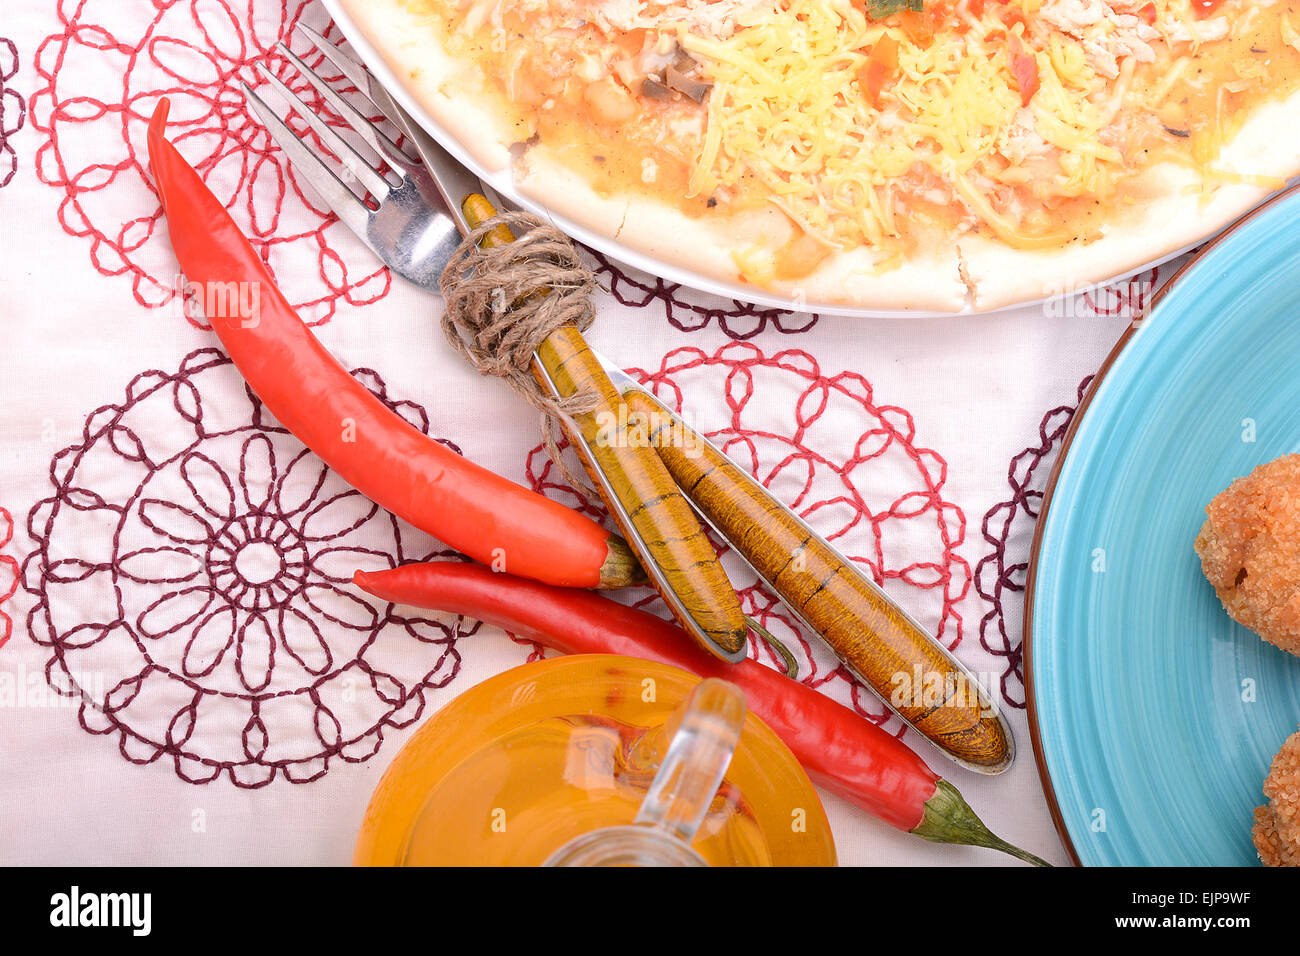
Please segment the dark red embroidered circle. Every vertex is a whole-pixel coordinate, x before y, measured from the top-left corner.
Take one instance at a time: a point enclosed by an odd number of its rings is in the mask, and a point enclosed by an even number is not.
[[[20,64],[17,48],[11,40],[0,36],[0,187],[8,185],[15,175],[17,168],[17,157],[11,139],[24,125],[26,115],[26,105],[22,96],[9,84],[17,74]]]
[[[1011,497],[990,509],[982,518],[981,535],[991,549],[976,565],[975,590],[991,606],[980,620],[980,644],[1003,663],[999,684],[1003,700],[1012,707],[1025,708],[1020,618],[1032,538],[1043,494],[1056,454],[1080,401],[1093,377],[1089,375],[1078,385],[1076,403],[1049,409],[1040,422],[1037,441],[1011,458],[1007,471]],[[1161,267],[1155,267],[1131,277],[1066,300],[1078,319],[1127,318],[1135,322],[1142,318],[1161,282],[1174,273],[1182,259]]]
[[[723,299],[697,292],[620,264],[597,252],[588,249],[595,261],[595,271],[601,283],[620,304],[636,308],[645,308],[656,302],[662,308],[664,316],[673,327],[684,332],[701,331],[713,323],[732,340],[751,340],[770,327],[788,335],[810,330],[820,318],[815,314],[801,314],[774,308],[765,308],[735,301],[728,306],[722,306]]]
[[[295,783],[323,776],[332,758],[361,762],[378,751],[386,728],[407,726],[423,713],[426,689],[445,686],[460,670],[456,639],[477,629],[448,616],[406,616],[348,586],[355,568],[384,568],[445,553],[429,537],[402,524],[350,487],[268,416],[251,392],[230,389],[238,374],[220,351],[206,348],[189,354],[175,373],[147,371],[130,382],[123,403],[101,407],[87,419],[80,442],[56,454],[50,465],[53,494],[32,508],[27,527],[37,547],[22,564],[23,585],[37,600],[27,619],[32,639],[50,650],[46,678],[62,694],[80,698],[80,722],[91,733],[116,735],[122,755],[135,764],[170,757],[180,778],[204,784],[224,774],[239,787],[264,787],[279,775]],[[420,405],[391,398],[373,370],[353,371],[384,403],[427,433],[429,420]]]
[[[1100,317],[1126,316],[1136,320],[1143,315],[1162,279],[1162,273],[1169,272],[1167,268],[1155,267],[1120,282],[1084,292],[1081,297],[1084,313]]]
[[[785,350],[769,356],[751,343],[732,343],[711,354],[696,348],[679,348],[667,354],[655,370],[630,370],[672,408],[686,409],[685,419],[758,478],[840,550],[861,565],[949,647],[959,645],[964,627],[958,606],[970,589],[971,569],[957,551],[965,539],[965,514],[944,496],[948,465],[940,454],[917,443],[914,421],[905,409],[879,402],[866,378],[850,371],[827,375],[811,355],[801,350]],[[856,684],[827,648],[803,635],[781,603],[727,547],[717,546],[745,609],[791,648],[800,662],[804,683],[826,688],[879,724],[893,716],[871,692]],[[568,485],[540,446],[530,454],[525,471],[534,488],[600,519],[606,517],[602,506]],[[642,593],[636,603],[668,615],[657,595]],[[755,647],[750,652],[776,663],[769,649]]]
[[[1091,374],[1079,384],[1075,404],[1059,406],[1048,411],[1040,422],[1037,443],[1026,448],[1012,458],[1008,468],[1008,482],[1013,495],[984,514],[981,526],[982,537],[993,549],[976,564],[975,589],[991,606],[980,621],[980,643],[990,653],[1002,660],[1004,669],[1000,681],[1001,694],[1006,703],[1017,708],[1025,708],[1020,616],[1031,542],[1043,495],[1059,446],[1092,379]]]
[[[33,126],[45,135],[36,155],[38,178],[63,192],[58,221],[68,234],[89,240],[92,265],[103,275],[129,277],[136,301],[152,307],[173,301],[177,277],[165,271],[172,261],[158,204],[141,204],[140,191],[152,188],[144,145],[148,119],[160,95],[172,100],[170,136],[233,215],[275,274],[285,276],[284,291],[309,324],[327,322],[341,300],[360,305],[381,299],[391,286],[389,273],[299,179],[245,105],[238,84],[265,85],[252,66],[264,62],[305,102],[339,124],[307,82],[272,54],[281,37],[315,69],[324,59],[292,31],[299,19],[313,19],[322,30],[327,26],[323,9],[307,0],[288,0],[279,8],[217,0],[83,0],[58,4],[61,31],[46,38],[36,53],[36,70],[42,84],[31,99]],[[338,88],[347,89],[327,67],[319,71]],[[131,221],[119,221],[123,208],[140,210]],[[289,123],[301,132],[304,124],[294,115]]]

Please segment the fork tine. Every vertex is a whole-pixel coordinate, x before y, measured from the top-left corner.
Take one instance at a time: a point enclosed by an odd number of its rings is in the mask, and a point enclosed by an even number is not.
[[[277,51],[295,67],[299,72],[355,132],[362,137],[377,154],[387,159],[401,158],[410,161],[396,144],[341,95],[330,86],[282,42],[276,46]]]
[[[244,95],[272,138],[286,154],[292,164],[318,193],[332,211],[356,234],[369,245],[368,232],[370,210],[335,174],[321,159],[314,154],[247,84],[240,83]]]
[[[365,190],[379,200],[387,196],[393,185],[382,175],[331,126],[309,107],[301,102],[289,88],[262,64],[257,64],[257,72],[274,88],[280,93],[320,139],[324,145],[361,184]]]
[[[461,234],[466,235],[470,228],[459,207],[459,197],[486,190],[487,186],[470,170],[462,168],[393,98],[382,84],[371,75],[367,68],[322,35],[304,24],[300,23],[295,27],[311,40],[318,50],[338,68],[380,111],[402,134],[404,139],[415,151],[414,158],[401,149],[407,160],[406,172],[428,202],[449,211]],[[489,190],[494,205],[501,209],[501,202]]]
[[[359,90],[368,97],[384,112],[384,102],[377,98],[376,86],[365,67],[342,51],[338,46],[310,27],[300,22],[297,26],[298,30],[310,39],[314,46]],[[386,97],[386,92],[380,87],[378,91]]]

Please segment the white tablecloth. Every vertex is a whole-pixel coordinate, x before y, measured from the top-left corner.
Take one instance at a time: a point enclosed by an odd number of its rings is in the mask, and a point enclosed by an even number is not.
[[[297,17],[324,26],[314,3],[210,0],[8,0],[0,16],[0,85],[3,89],[0,207],[0,592],[11,635],[0,651],[0,858],[13,863],[345,863],[371,789],[419,720],[484,677],[524,661],[533,649],[494,630],[444,618],[413,622],[357,598],[343,581],[356,565],[382,566],[437,551],[438,543],[371,510],[258,410],[209,331],[187,320],[172,296],[177,268],[145,169],[144,126],[160,91],[173,97],[173,140],[267,254],[282,286],[330,349],[412,419],[486,467],[569,500],[539,445],[534,415],[498,381],[479,378],[444,345],[437,323],[441,302],[391,277],[342,225],[329,219],[244,108],[237,86]],[[1103,292],[982,317],[878,321],[764,311],[694,293],[599,260],[603,286],[591,341],[614,360],[675,384],[698,426],[750,437],[759,474],[845,550],[884,575],[884,586],[1002,694],[1020,749],[1010,772],[987,779],[956,768],[909,731],[907,740],[964,794],[995,832],[1056,862],[1065,862],[1033,762],[1019,669],[1020,597],[1037,499],[1082,381],[1096,370],[1145,294],[1173,271],[1169,265]],[[894,830],[833,796],[823,795],[843,864],[1010,863],[992,852],[930,844]],[[800,656],[823,691],[849,702],[852,688],[827,655],[804,642]],[[209,674],[182,680],[187,652],[238,631],[237,647]],[[275,613],[249,610],[250,597],[231,584],[230,561],[264,584]],[[750,608],[767,607],[749,574],[729,564]],[[267,491],[291,467],[299,470],[293,499]],[[883,721],[883,707],[859,692],[857,706]],[[257,541],[284,527],[277,554]],[[303,573],[285,584],[275,558]]]

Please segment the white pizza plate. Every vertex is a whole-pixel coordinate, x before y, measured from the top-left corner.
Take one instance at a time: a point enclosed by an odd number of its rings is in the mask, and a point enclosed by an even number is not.
[[[851,307],[773,295],[755,287],[724,281],[645,254],[617,241],[612,236],[585,228],[516,190],[510,167],[494,172],[487,171],[460,142],[454,133],[434,119],[400,81],[394,72],[337,0],[320,0],[356,54],[396,101],[453,156],[511,204],[545,217],[578,242],[645,273],[704,292],[763,307],[793,312],[881,318],[941,318],[961,315],[990,314],[1045,304],[1058,298],[1046,296],[988,310],[966,309],[959,312],[941,312],[920,310],[885,310]],[[1199,238],[1174,251],[1089,286],[1082,286],[1070,292],[1082,293],[1125,279],[1183,255],[1220,231]]]

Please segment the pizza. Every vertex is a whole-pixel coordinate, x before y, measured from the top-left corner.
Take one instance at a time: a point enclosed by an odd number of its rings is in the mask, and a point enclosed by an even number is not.
[[[939,311],[983,310],[1070,292],[1128,271],[1200,241],[1287,183],[1300,166],[1300,0],[544,0],[341,0],[345,11],[425,110],[490,174],[507,171],[520,195],[619,244],[731,285],[828,307]]]

